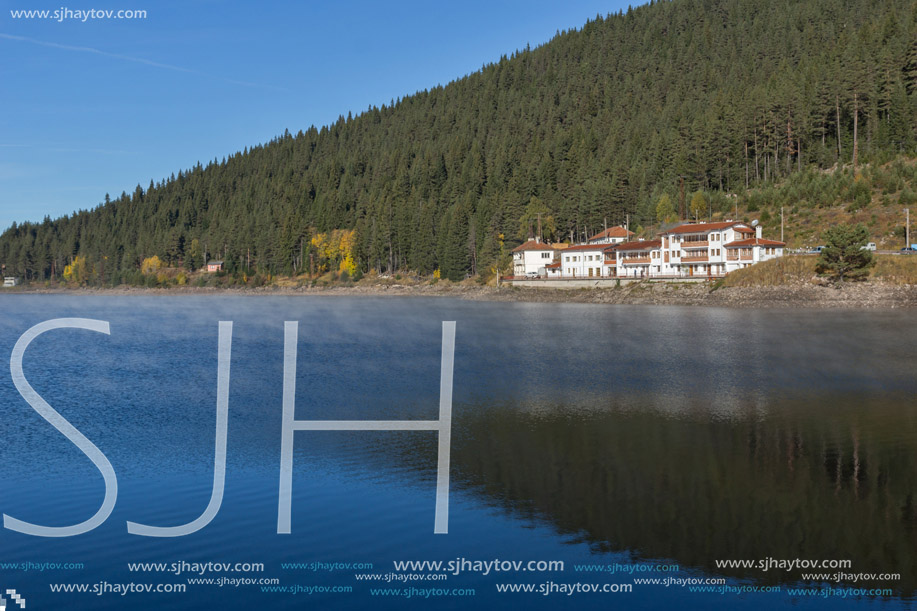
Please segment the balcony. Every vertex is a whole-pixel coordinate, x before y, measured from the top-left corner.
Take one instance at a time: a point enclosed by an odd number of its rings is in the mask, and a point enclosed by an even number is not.
[[[705,248],[709,246],[709,242],[705,240],[706,241],[686,241],[681,243],[681,249],[698,248]]]
[[[753,260],[752,254],[740,254],[742,255],[736,254],[728,253],[726,257],[727,261],[749,261]]]
[[[649,256],[645,257],[631,257],[619,259],[618,262],[620,264],[648,264],[651,262]]]
[[[707,262],[709,257],[705,255],[691,256],[686,255],[681,258],[681,262],[684,263]]]

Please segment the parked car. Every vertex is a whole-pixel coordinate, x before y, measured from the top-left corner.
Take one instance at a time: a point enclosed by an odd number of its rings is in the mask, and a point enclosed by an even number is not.
[[[817,246],[813,248],[811,252],[817,254],[821,253],[821,251],[826,247],[822,245],[823,246]]]
[[[911,246],[907,246],[909,247],[904,247],[900,249],[900,253],[903,254],[912,254],[917,253],[917,249]]]
[[[862,247],[860,247],[864,250],[872,251],[876,251],[877,249],[876,243],[872,242],[869,242],[869,243]]]
[[[532,271],[528,272],[526,272],[525,277],[531,279],[537,279],[539,276],[538,272]]]

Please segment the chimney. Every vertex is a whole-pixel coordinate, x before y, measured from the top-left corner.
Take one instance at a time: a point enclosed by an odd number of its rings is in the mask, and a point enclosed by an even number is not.
[[[760,224],[755,227],[756,235],[757,238],[762,238],[762,227]]]

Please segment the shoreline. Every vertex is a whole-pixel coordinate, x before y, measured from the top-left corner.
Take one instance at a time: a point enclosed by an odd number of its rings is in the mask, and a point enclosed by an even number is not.
[[[465,283],[412,284],[395,282],[385,283],[378,282],[364,286],[294,287],[226,288],[196,287],[147,288],[133,287],[99,288],[20,288],[3,290],[0,294],[20,295],[144,296],[214,295],[356,297],[443,297],[477,301],[551,303],[577,303],[635,305],[696,306],[741,308],[892,309],[917,308],[917,285],[898,285],[882,283],[850,283],[837,287],[806,283],[755,287],[713,287],[703,284],[656,283],[639,283],[613,288],[572,289],[497,287]]]

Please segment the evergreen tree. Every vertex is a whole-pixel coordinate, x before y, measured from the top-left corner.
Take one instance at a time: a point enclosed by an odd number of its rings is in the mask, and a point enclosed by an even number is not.
[[[824,235],[825,245],[821,251],[816,270],[819,274],[829,276],[833,281],[856,280],[864,280],[868,275],[870,269],[874,264],[871,252],[864,248],[869,240],[869,231],[863,224],[851,225],[842,224],[832,227],[825,231]]]

